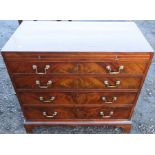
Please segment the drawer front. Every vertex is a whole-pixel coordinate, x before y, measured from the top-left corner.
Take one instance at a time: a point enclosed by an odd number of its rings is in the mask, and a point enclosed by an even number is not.
[[[85,89],[138,89],[140,87],[141,79],[142,78],[135,77],[131,78],[125,77],[127,78],[119,77],[116,78],[112,77],[107,77],[109,78],[101,77],[95,77],[91,76],[93,77],[86,76],[88,77],[84,76],[86,77],[79,77],[78,82],[78,88]]]
[[[115,93],[97,92],[94,93],[90,92],[79,92],[75,93],[71,92],[20,92],[19,94],[20,100],[22,104],[32,104],[36,105],[38,104],[45,105],[49,104],[53,105],[74,104],[101,104],[105,105],[116,104],[133,104],[135,99],[136,99],[137,94],[135,93],[128,93],[118,92],[120,93],[114,92]]]
[[[77,63],[65,62],[8,62],[8,66],[10,70],[11,73],[24,74],[40,74],[45,75],[43,74],[60,73],[77,73]]]
[[[8,66],[10,70],[11,73],[22,74],[52,74],[57,73],[55,74],[63,73],[61,74],[72,73],[82,73],[82,74],[86,73],[107,74],[113,75],[126,74],[143,74],[145,71],[147,64],[148,63],[125,63],[113,62],[115,63],[109,62],[73,62],[75,63],[71,62],[8,62]]]
[[[17,77],[17,76],[13,78],[13,80],[17,89],[43,89],[41,90],[50,89],[138,89],[140,85],[141,81],[141,78],[137,77],[129,78],[121,77],[115,78],[111,77],[105,78],[106,77],[101,77],[79,76],[68,76],[58,77],[52,76],[53,77],[34,76],[21,76]]]
[[[95,52],[4,52],[2,53],[5,60],[10,61],[19,61],[23,60],[24,61],[68,61],[72,60],[77,61],[81,60],[82,61],[102,61],[109,62],[113,61],[132,62],[146,62],[150,60],[151,54],[147,52],[120,52],[122,53],[114,52],[97,52],[93,51]]]
[[[59,104],[77,104],[76,95],[77,97],[76,93],[68,92],[20,92],[19,94],[18,92],[20,99],[20,100],[22,103],[23,104],[35,104],[33,105],[40,104],[45,105],[49,104],[53,105],[57,104],[61,105]]]
[[[27,120],[28,119],[47,119],[51,120],[58,119],[128,119],[131,111],[131,108],[127,107],[112,108],[98,107],[24,107],[24,114]]]
[[[47,76],[49,77],[41,76],[30,76],[26,75],[28,76],[23,76],[13,77],[13,80],[15,84],[16,89],[38,89],[42,90],[55,89],[73,89],[77,88],[77,78],[75,77],[68,77],[70,76],[64,77],[56,77],[52,76],[52,77]]]
[[[99,74],[97,73],[106,74],[114,75],[127,74],[144,74],[146,69],[147,63],[128,63],[112,62],[87,62],[83,63],[79,63],[78,65],[79,71],[79,73],[94,73]]]
[[[89,92],[81,92],[83,93],[78,93],[77,97],[76,98],[78,104],[101,104],[106,105],[117,104],[115,105],[120,104],[133,104],[136,98],[137,94],[138,93],[133,93],[127,92],[129,93],[119,92],[110,92],[112,93],[104,92],[93,92],[95,93]]]

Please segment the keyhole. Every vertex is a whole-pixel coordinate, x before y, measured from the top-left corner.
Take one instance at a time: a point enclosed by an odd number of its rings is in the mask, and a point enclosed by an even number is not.
[[[77,67],[77,73],[79,70],[80,65],[78,63],[77,65],[76,69]]]

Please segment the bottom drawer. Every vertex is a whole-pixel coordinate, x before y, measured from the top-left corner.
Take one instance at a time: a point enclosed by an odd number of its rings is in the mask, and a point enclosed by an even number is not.
[[[115,108],[99,106],[93,107],[50,107],[45,106],[47,107],[26,106],[25,108],[24,106],[24,113],[25,117],[27,120],[38,119],[48,119],[52,120],[57,119],[128,119],[130,115],[131,109],[131,107],[115,107]]]

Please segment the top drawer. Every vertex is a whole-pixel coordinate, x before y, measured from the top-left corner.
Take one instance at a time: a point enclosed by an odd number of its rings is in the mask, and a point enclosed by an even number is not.
[[[3,52],[2,50],[2,54],[5,59],[5,60],[10,61],[24,61],[22,60],[29,61],[69,61],[91,61],[98,62],[96,61],[110,62],[114,61],[115,62],[148,62],[151,58],[153,54],[154,53],[148,52]]]
[[[26,62],[17,62],[9,61],[7,63],[10,73],[15,74],[43,74],[41,75],[48,74],[71,74],[69,73],[76,74],[105,74],[110,75],[129,74],[144,74],[147,66],[147,63],[132,63],[128,62],[124,63],[118,62]]]

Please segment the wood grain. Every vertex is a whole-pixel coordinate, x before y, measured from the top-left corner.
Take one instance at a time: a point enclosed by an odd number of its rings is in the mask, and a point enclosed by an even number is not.
[[[36,81],[39,80],[41,86],[46,86],[48,81],[52,80],[52,84],[46,89],[138,89],[140,85],[141,81],[141,78],[137,77],[138,78],[127,78],[119,77],[115,78],[111,77],[106,78],[102,77],[88,76],[81,77],[77,76],[62,76],[64,77],[58,76],[33,76],[29,75],[25,76],[21,76],[13,77],[14,83],[15,83],[16,89],[31,89],[46,90],[37,86],[39,85],[36,85]],[[111,85],[115,86],[116,85],[116,81],[120,81],[122,83],[115,88],[110,88],[105,85],[107,84],[104,84],[104,81],[108,81],[109,83],[109,85]]]
[[[71,62],[8,62],[8,65],[10,69],[11,73],[18,74],[36,74],[34,69],[31,67],[34,65],[38,66],[37,67],[37,71],[40,72],[44,72],[45,66],[48,65],[51,67],[47,70],[47,74],[60,73],[64,74],[69,73],[81,73],[88,74],[86,73],[101,74],[109,74],[109,71],[105,68],[108,66],[110,66],[113,72],[117,72],[118,71],[120,66],[124,66],[124,69],[118,74],[116,75],[129,74],[143,74],[147,65],[146,63],[129,63],[131,62],[123,63],[118,62],[113,63],[109,62]]]
[[[105,119],[100,116],[100,112],[103,111],[105,112],[105,115],[109,115],[109,112],[112,111],[115,113],[111,116],[111,119],[126,119],[129,117],[130,111],[131,109],[127,107],[111,108],[97,107],[61,107],[39,107],[35,106],[31,107],[30,106],[26,106],[25,108],[24,106],[24,114],[27,120],[40,119],[47,119],[51,120],[56,119]],[[59,113],[53,118],[45,118],[47,117],[43,115],[43,112],[47,112],[50,116],[51,115],[55,112]]]
[[[101,92],[94,92],[96,93],[88,92],[20,92],[19,95],[20,99],[22,104],[35,105],[39,105],[37,104],[44,105],[50,104],[53,105],[60,105],[67,104],[71,105],[78,104],[88,104],[86,105],[93,104],[103,104],[101,105],[108,104],[117,104],[115,105],[122,104],[133,104],[134,101],[137,95],[137,93],[131,93],[133,92],[127,93],[120,92],[122,93],[116,92],[111,93]],[[43,97],[45,100],[49,100],[52,96],[56,98],[50,103],[45,103],[41,101],[40,101],[39,97]],[[106,103],[108,100],[108,102],[113,101],[113,97],[117,97],[116,101],[115,101],[112,103]],[[102,100],[102,97],[106,97],[106,101]]]
[[[18,94],[20,95],[19,96],[22,104],[32,104],[36,105],[39,104],[43,105],[50,104],[54,105],[57,104],[55,105],[59,104],[57,105],[66,104],[77,104],[76,95],[77,97],[76,93],[70,92],[22,92]],[[45,100],[49,100],[51,97],[55,97],[55,98],[52,102],[48,103],[49,102],[43,103],[45,102],[40,101],[39,97],[43,97]]]
[[[110,77],[106,78],[102,77],[97,77],[89,76],[91,77],[86,76],[88,77],[82,77],[78,78],[78,88],[87,89],[138,89],[140,85],[141,81],[141,78],[131,78],[115,77],[117,78]],[[120,81],[120,85],[118,85],[118,86],[114,88],[110,88],[105,85],[104,82],[104,81],[108,81],[109,83],[109,85],[114,86],[116,85],[116,81]]]

